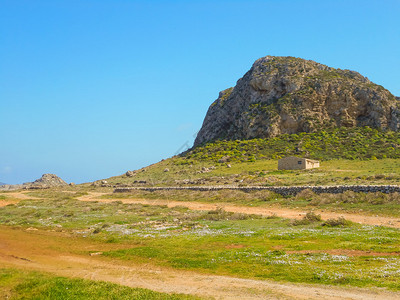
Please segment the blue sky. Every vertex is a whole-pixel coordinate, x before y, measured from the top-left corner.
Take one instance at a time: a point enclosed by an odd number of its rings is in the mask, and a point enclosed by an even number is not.
[[[0,182],[19,183],[36,180],[44,173],[55,173],[69,182],[81,183],[109,177],[142,167],[173,155],[187,143],[192,144],[196,133],[200,128],[208,107],[217,97],[220,90],[233,86],[257,58],[267,55],[292,56],[315,60],[333,67],[356,70],[400,97],[400,1],[341,1],[288,1],[209,1],[47,0],[0,0]]]

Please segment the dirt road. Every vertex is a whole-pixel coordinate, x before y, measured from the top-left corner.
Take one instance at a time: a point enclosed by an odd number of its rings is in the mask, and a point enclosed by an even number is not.
[[[8,193],[3,193],[4,196],[6,196],[6,200],[0,200],[0,207],[5,206],[9,204],[13,204],[17,203],[22,200],[31,199],[38,199],[35,197],[26,195],[25,192],[6,192]]]
[[[133,262],[112,260],[100,255],[96,256],[85,255],[80,253],[98,252],[110,250],[114,247],[130,247],[129,244],[122,245],[104,244],[87,239],[74,237],[67,233],[38,230],[30,230],[14,229],[7,227],[0,227],[0,265],[4,267],[14,267],[23,269],[49,272],[62,276],[84,278],[94,280],[102,280],[132,287],[140,287],[162,292],[184,293],[220,299],[357,299],[361,300],[376,299],[400,299],[400,293],[396,293],[379,289],[373,290],[299,284],[282,283],[202,274],[188,271],[176,270],[170,268],[155,266],[150,262],[146,264],[138,264]]]
[[[225,210],[230,212],[250,214],[257,214],[267,216],[275,214],[280,217],[294,219],[298,219],[303,218],[307,211],[287,208],[275,207],[257,207],[239,206],[222,203],[223,204],[215,204],[196,202],[155,199],[98,199],[106,194],[104,193],[90,193],[77,199],[83,201],[91,201],[110,202],[118,200],[127,203],[136,203],[152,205],[166,205],[169,207],[182,206],[194,210],[212,210],[221,207]],[[359,214],[343,213],[330,212],[318,210],[314,210],[314,212],[321,215],[323,220],[334,218],[343,217],[346,219],[356,223],[372,225],[380,225],[389,227],[400,228],[400,218],[385,217],[379,216],[371,216]]]
[[[294,219],[302,219],[308,210],[303,210],[278,207],[254,207],[233,205],[224,203],[217,204],[213,204],[201,202],[178,201],[159,199],[133,199],[129,198],[125,199],[100,199],[100,197],[106,195],[107,193],[92,192],[87,195],[79,197],[78,200],[83,201],[93,201],[106,202],[121,201],[125,203],[133,203],[153,205],[167,205],[168,207],[183,206],[193,210],[213,210],[221,206],[225,211],[249,214],[257,214],[266,216],[275,215],[285,218]],[[391,217],[375,216],[351,213],[342,213],[319,210],[312,210],[316,213],[321,215],[323,220],[334,218],[343,217],[346,219],[356,223],[370,225],[384,226],[396,228],[400,228],[400,218]],[[35,199],[35,197],[26,195],[25,192],[15,192],[13,193],[7,193],[6,195],[15,199],[9,201],[7,200],[0,201],[0,207],[26,199]]]

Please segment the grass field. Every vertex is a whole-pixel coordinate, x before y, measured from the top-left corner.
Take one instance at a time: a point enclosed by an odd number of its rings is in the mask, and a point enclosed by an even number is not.
[[[183,295],[173,295],[137,288],[131,288],[111,283],[61,277],[45,273],[19,270],[7,268],[0,268],[0,298],[14,300],[20,299],[51,300],[72,299],[70,300],[83,299],[115,300],[134,299],[174,300],[187,299],[199,299],[199,298]]]
[[[364,287],[383,287],[394,290],[400,290],[400,283],[398,279],[400,267],[400,237],[398,229],[375,226],[365,226],[341,220],[319,220],[317,216],[312,216],[301,221],[270,217],[232,213],[219,209],[211,211],[193,211],[183,207],[169,208],[165,206],[155,206],[136,204],[125,204],[120,201],[110,203],[92,202],[83,202],[73,199],[83,193],[59,192],[48,191],[34,192],[35,196],[47,194],[47,198],[40,200],[24,200],[18,203],[0,208],[0,223],[22,229],[34,227],[49,230],[69,232],[75,236],[107,244],[111,247],[102,255],[120,261],[131,261],[205,273],[247,278],[266,279],[303,283],[312,283]]]

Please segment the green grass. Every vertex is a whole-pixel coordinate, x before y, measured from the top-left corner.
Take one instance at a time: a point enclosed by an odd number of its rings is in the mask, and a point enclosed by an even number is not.
[[[168,299],[172,300],[177,299],[198,299],[200,298],[185,295],[160,293],[140,288],[132,288],[110,283],[99,281],[94,281],[79,279],[71,279],[56,276],[45,273],[24,271],[13,269],[3,269],[0,269],[0,298],[14,300],[20,299],[55,300],[69,299],[73,300],[82,299],[110,300],[113,299],[117,300],[128,299]]]
[[[74,189],[62,187],[63,188],[57,188],[56,186],[56,188],[40,190],[34,190],[27,193],[29,195],[37,198],[56,199],[59,201],[76,199],[78,197],[82,196],[87,195],[87,191],[77,191]]]
[[[358,286],[363,287],[379,286],[399,290],[398,273],[400,262],[399,256],[370,256],[367,251],[388,252],[400,252],[398,230],[365,226],[348,225],[341,227],[325,227],[319,222],[308,225],[291,226],[289,221],[278,219],[259,219],[261,220],[227,221],[218,221],[211,225],[205,230],[196,230],[183,234],[142,240],[141,244],[133,248],[106,252],[105,255],[119,259],[146,261],[150,258],[152,262],[181,269],[189,269],[208,273],[243,277],[248,278],[262,278],[295,282]],[[343,249],[352,250],[366,251],[364,255],[355,257],[337,254],[329,254],[330,250],[343,251]]]
[[[0,224],[13,226],[34,227],[60,230],[68,230],[77,231],[79,235],[89,236],[107,239],[113,236],[129,236],[132,232],[143,231],[153,231],[157,232],[160,224],[170,230],[180,229],[187,226],[191,226],[200,220],[238,219],[259,218],[257,216],[226,212],[219,209],[212,211],[192,211],[184,207],[176,207],[171,209],[166,206],[154,206],[138,204],[124,204],[120,201],[115,201],[110,203],[84,202],[72,199],[52,200],[47,199],[43,200],[25,200],[15,204],[5,206],[0,208]]]
[[[35,227],[51,230],[64,230],[78,237],[92,239],[98,243],[109,243],[109,248],[102,254],[114,259],[156,264],[173,268],[193,270],[199,272],[248,278],[267,279],[305,283],[316,283],[365,287],[383,287],[400,291],[400,284],[398,280],[400,265],[400,233],[398,229],[375,226],[363,226],[343,220],[321,220],[309,217],[310,222],[296,224],[289,220],[275,217],[262,218],[258,216],[229,213],[219,209],[212,211],[192,211],[182,207],[169,208],[164,206],[156,206],[127,204],[117,201],[108,204],[96,202],[85,203],[70,199],[59,200],[50,198],[45,200],[26,200],[17,204],[0,208],[0,223],[14,226]],[[362,251],[356,256],[347,255],[352,251]],[[80,250],[79,254],[88,254],[88,250]]]

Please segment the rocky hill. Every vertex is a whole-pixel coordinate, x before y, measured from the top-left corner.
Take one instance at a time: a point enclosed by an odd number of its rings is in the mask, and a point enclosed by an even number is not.
[[[249,71],[237,82],[236,86],[220,92],[218,99],[212,103],[208,111],[201,129],[195,141],[195,146],[208,142],[221,139],[233,140],[238,139],[267,138],[286,133],[313,132],[322,128],[367,126],[380,129],[397,131],[400,126],[400,100],[383,87],[372,82],[358,73],[353,71],[332,68],[309,60],[291,57],[279,57],[267,56],[257,60]]]
[[[43,174],[41,178],[34,181],[31,185],[36,186],[41,186],[50,187],[59,186],[68,185],[66,182],[56,175],[54,174]]]
[[[21,184],[11,185],[0,185],[0,190],[7,190],[26,189],[38,189],[54,187],[60,186],[64,186],[68,185],[67,183],[56,175],[54,174],[43,174],[41,178],[38,179],[33,182],[29,182]]]

